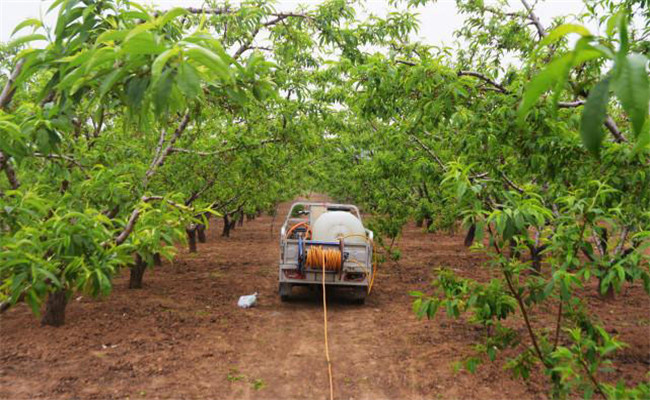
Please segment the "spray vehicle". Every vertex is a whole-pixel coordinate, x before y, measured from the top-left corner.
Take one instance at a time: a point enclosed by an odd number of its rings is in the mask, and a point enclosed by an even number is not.
[[[363,304],[372,287],[375,272],[373,264],[373,232],[364,228],[358,208],[354,205],[313,202],[295,202],[291,207],[280,232],[279,294],[283,301],[289,300],[294,286],[307,286],[315,288],[323,284],[323,275],[325,285],[352,292],[353,299],[358,303]]]

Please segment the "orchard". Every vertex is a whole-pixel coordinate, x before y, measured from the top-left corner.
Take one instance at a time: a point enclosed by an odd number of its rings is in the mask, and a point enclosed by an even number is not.
[[[435,0],[391,0],[383,17],[366,12],[364,1],[323,0],[281,11],[272,1],[207,1],[200,7],[157,7],[124,0],[56,0],[45,8],[53,23],[38,19],[17,20],[10,40],[0,45],[0,325],[30,344],[29,332],[59,332],[103,325],[101,314],[90,313],[116,296],[127,306],[168,292],[155,290],[179,264],[208,267],[184,297],[209,287],[208,279],[226,279],[211,294],[216,299],[233,290],[263,291],[256,313],[287,312],[286,324],[301,312],[320,314],[320,304],[276,302],[277,237],[288,202],[300,196],[325,196],[333,202],[357,204],[374,236],[378,280],[365,308],[338,303],[330,315],[352,308],[362,321],[369,313],[396,313],[404,329],[437,331],[446,325],[475,331],[458,355],[407,364],[409,372],[434,361],[470,380],[491,367],[530,398],[650,399],[650,179],[650,5],[646,0],[585,1],[579,14],[543,20],[529,1],[455,1],[462,23],[452,47],[439,47],[416,39],[422,10]],[[252,391],[184,391],[183,386],[151,387],[155,397],[302,398],[326,396],[326,368],[319,357],[303,368],[318,370],[319,392],[301,392],[299,379],[251,377],[234,370],[223,356],[223,387],[249,380]],[[335,398],[459,398],[468,394],[416,385],[408,374],[387,383],[337,375],[337,356],[333,356]],[[192,300],[210,320],[224,318],[265,331],[283,328],[264,313],[243,321],[234,296],[220,303]],[[441,251],[442,241],[457,244],[461,256],[474,261],[461,269],[423,257],[411,263],[416,251]],[[84,397],[83,392],[9,390],[16,380],[2,367],[0,397]],[[602,310],[639,316],[634,334],[603,316]],[[23,357],[3,338],[1,361],[12,365]],[[395,342],[414,347],[420,355],[449,339],[438,335],[433,343]],[[137,396],[131,389],[98,391],[98,398]],[[216,262],[243,263],[239,268],[216,270]],[[264,253],[271,261],[259,261],[254,273],[243,271]],[[278,341],[302,340],[303,333],[292,331]],[[190,282],[181,277],[164,288],[182,288]],[[381,363],[357,365],[371,376]],[[516,393],[484,392],[481,397],[504,398]],[[229,323],[209,329],[228,337]],[[406,277],[408,283],[392,291],[390,282]],[[639,356],[632,361],[618,355],[627,350]],[[352,339],[366,329],[353,324]],[[314,320],[315,335],[322,335],[319,319]],[[377,346],[392,335],[378,333]],[[330,327],[330,340],[343,334]],[[47,351],[57,343],[38,342]],[[314,340],[320,357],[322,336]],[[258,348],[255,360],[269,356]],[[85,319],[65,318],[73,311]],[[621,336],[639,339],[629,345]]]

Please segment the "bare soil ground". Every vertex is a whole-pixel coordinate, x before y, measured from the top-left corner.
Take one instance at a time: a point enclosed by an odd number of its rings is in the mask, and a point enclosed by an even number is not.
[[[266,215],[237,228],[229,239],[220,237],[220,223],[208,230],[208,242],[200,245],[196,255],[182,248],[175,261],[146,272],[144,290],[127,290],[128,270],[115,280],[114,292],[105,299],[74,298],[68,307],[66,325],[59,328],[41,327],[25,305],[19,305],[0,316],[0,398],[89,399],[204,399],[323,399],[328,397],[328,379],[324,354],[322,306],[317,293],[301,292],[294,301],[282,303],[277,294],[278,229],[289,205],[283,204],[276,219]],[[499,399],[510,398],[540,399],[548,397],[544,376],[534,376],[527,382],[515,380],[503,368],[506,355],[500,355],[495,363],[482,364],[475,374],[454,371],[453,363],[472,354],[471,344],[483,333],[462,321],[454,321],[442,316],[433,321],[417,321],[412,312],[409,290],[426,290],[434,267],[447,266],[466,276],[488,279],[490,274],[480,267],[481,256],[462,247],[462,235],[426,234],[409,224],[399,244],[403,257],[398,264],[382,264],[374,290],[365,305],[355,305],[332,292],[328,301],[330,350],[333,363],[335,399],[416,399],[461,398]],[[606,301],[587,293],[588,301],[614,333],[630,345],[614,359],[617,368],[609,377],[638,383],[650,369],[650,302],[639,286],[631,286],[614,301]],[[259,305],[245,311],[235,306],[239,295],[259,292]],[[545,324],[545,312],[534,315],[533,324]]]

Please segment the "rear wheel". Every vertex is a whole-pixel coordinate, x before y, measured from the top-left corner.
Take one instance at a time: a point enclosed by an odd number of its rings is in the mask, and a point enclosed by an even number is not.
[[[365,302],[368,292],[368,288],[365,286],[358,286],[360,287],[355,287],[353,295],[353,299],[354,303],[363,305]]]
[[[289,283],[285,283],[281,282],[280,284],[279,282],[279,292],[281,300],[282,301],[288,301],[290,297],[292,289],[292,285]]]

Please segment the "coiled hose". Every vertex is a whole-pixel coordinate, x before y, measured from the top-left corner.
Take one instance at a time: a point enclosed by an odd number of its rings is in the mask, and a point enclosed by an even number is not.
[[[313,246],[308,249],[306,260],[306,266],[314,269],[318,268],[319,269],[323,268],[325,270],[338,272],[341,270],[342,262],[342,257],[340,249],[325,249],[321,246]]]

